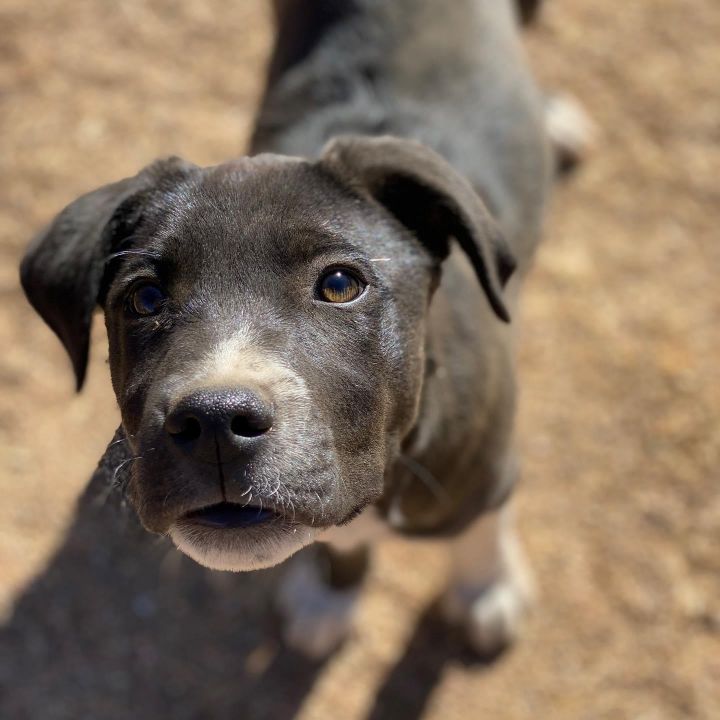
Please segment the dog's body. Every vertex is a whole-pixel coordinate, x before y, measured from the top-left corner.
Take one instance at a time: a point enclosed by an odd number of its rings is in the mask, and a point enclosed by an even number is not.
[[[168,534],[185,553],[218,569],[248,569],[275,564],[317,538],[335,543],[315,566],[299,565],[290,573],[283,599],[291,641],[316,654],[328,651],[346,633],[355,595],[367,564],[366,537],[355,530],[371,515],[400,533],[459,536],[455,580],[445,604],[453,619],[468,622],[478,648],[492,651],[511,638],[527,591],[503,506],[518,474],[513,452],[514,376],[514,323],[519,288],[534,253],[551,172],[540,103],[519,47],[514,6],[497,0],[395,0],[277,0],[278,37],[252,150],[270,153],[204,170],[176,160],[157,163],[135,177],[96,191],[72,204],[36,242],[23,264],[23,282],[31,301],[62,339],[83,382],[90,314],[97,299],[106,310],[113,382],[124,420],[118,439],[128,461],[127,494],[147,529]],[[485,557],[467,552],[482,543]],[[451,236],[460,248],[448,252]]]
[[[537,243],[548,180],[548,163],[541,103],[522,58],[513,6],[510,2],[462,0],[440,6],[432,0],[357,0],[309,5],[301,0],[277,1],[278,39],[271,65],[269,82],[253,141],[253,149],[313,158],[333,136],[352,134],[410,137],[436,150],[470,181],[499,224],[517,264],[514,279],[505,290],[506,304],[514,313],[518,286],[529,266]],[[407,533],[454,530],[503,500],[512,486],[515,469],[509,455],[514,402],[513,329],[498,321],[482,294],[463,254],[455,251],[444,265],[444,277],[430,307],[426,348],[426,369],[421,410],[411,436],[404,440],[403,456],[388,475],[381,505]]]

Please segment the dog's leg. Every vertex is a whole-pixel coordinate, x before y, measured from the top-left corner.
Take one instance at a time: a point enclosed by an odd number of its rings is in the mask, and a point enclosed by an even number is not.
[[[320,660],[338,648],[348,635],[352,627],[356,606],[369,563],[369,548],[364,544],[350,550],[338,550],[329,543],[319,543],[294,558],[281,583],[277,606],[284,618],[284,639],[288,646],[314,660]]]
[[[474,649],[483,656],[491,656],[503,650],[516,639],[534,594],[532,579],[513,525],[512,509],[509,505],[481,517],[467,530],[453,541],[450,584],[442,600],[442,610],[449,621],[463,626]]]
[[[330,529],[319,543],[294,558],[282,581],[278,601],[278,608],[285,618],[285,640],[289,646],[311,658],[318,659],[328,655],[339,646],[351,630],[357,603],[369,566],[371,541],[376,540],[389,532],[388,527],[371,507],[349,525]]]

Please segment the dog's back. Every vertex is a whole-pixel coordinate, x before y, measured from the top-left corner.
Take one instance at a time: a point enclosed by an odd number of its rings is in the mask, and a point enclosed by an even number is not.
[[[519,276],[527,269],[537,241],[542,209],[549,182],[549,167],[540,100],[524,61],[518,38],[515,6],[508,0],[392,0],[319,0],[311,4],[300,0],[276,0],[277,38],[270,67],[267,89],[257,122],[251,150],[305,156],[316,156],[326,141],[341,134],[392,135],[416,139],[438,151],[471,181],[505,232],[518,262]]]

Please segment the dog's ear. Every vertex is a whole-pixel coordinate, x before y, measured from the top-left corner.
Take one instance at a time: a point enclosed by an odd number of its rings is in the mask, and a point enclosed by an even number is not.
[[[81,389],[86,372],[92,314],[98,299],[107,256],[125,238],[132,234],[133,228],[141,218],[143,209],[156,190],[172,187],[194,167],[178,158],[170,158],[152,164],[135,176],[102,187],[81,197],[66,207],[32,243],[21,263],[20,272],[21,283],[30,303],[60,339],[71,358],[76,378],[77,390]]]
[[[432,150],[414,141],[389,137],[342,137],[331,141],[324,149],[321,162],[325,167],[358,190],[365,191],[381,204],[407,228],[441,261],[449,254],[449,238],[454,238],[467,255],[496,315],[507,323],[511,319],[502,297],[503,287],[514,271],[516,263],[502,234],[473,188],[450,164]]]

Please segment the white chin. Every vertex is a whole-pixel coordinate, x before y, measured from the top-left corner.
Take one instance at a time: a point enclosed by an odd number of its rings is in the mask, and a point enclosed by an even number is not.
[[[169,535],[176,547],[182,552],[200,564],[210,569],[235,572],[248,571],[271,567],[282,562],[299,550],[314,541],[317,530],[304,525],[274,524],[249,528],[215,530],[181,522],[172,524],[169,530]]]

